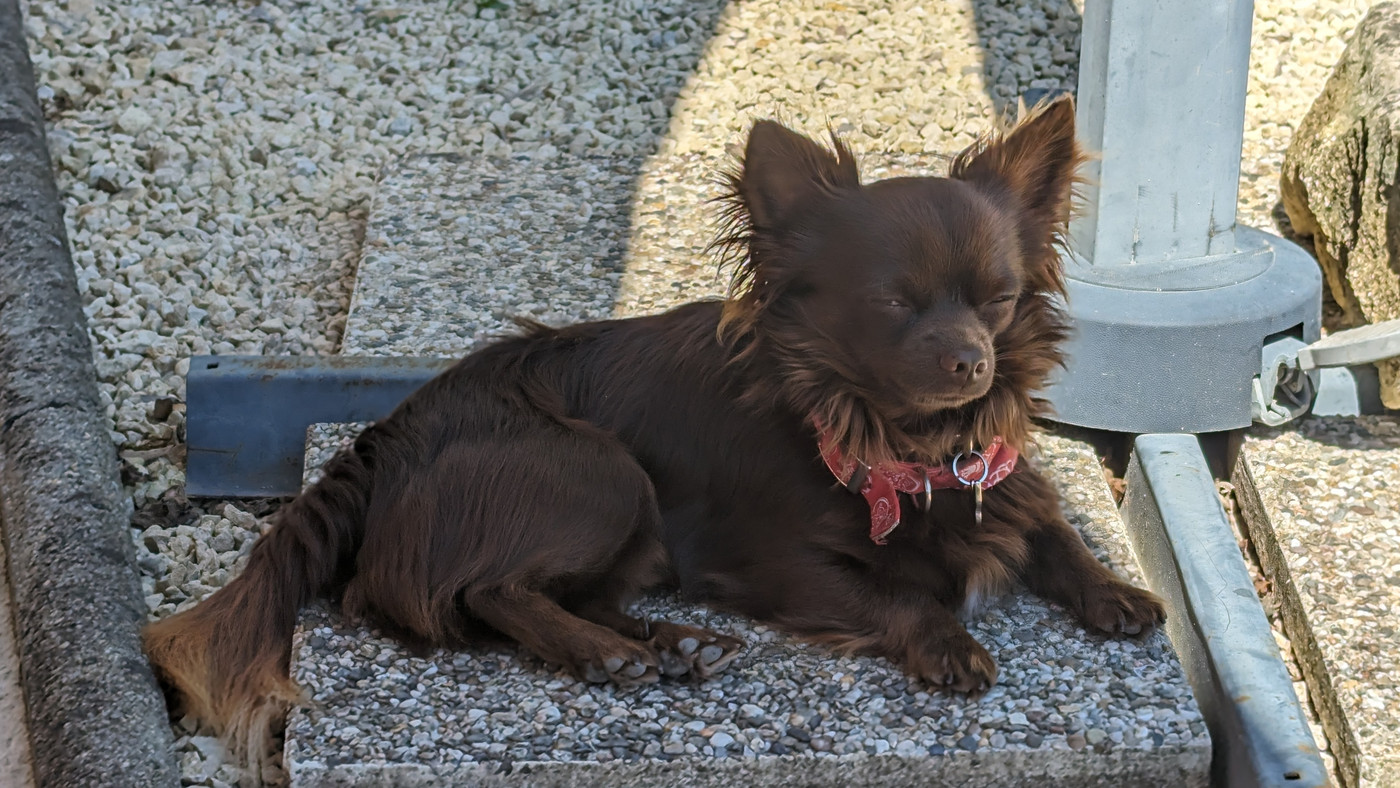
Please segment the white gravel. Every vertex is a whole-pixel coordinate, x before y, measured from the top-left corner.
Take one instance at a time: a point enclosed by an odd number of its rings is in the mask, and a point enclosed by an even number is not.
[[[331,353],[338,349],[373,182],[381,167],[403,153],[640,155],[657,149],[688,153],[731,140],[755,114],[777,114],[816,130],[829,121],[864,151],[954,151],[982,129],[998,108],[1029,87],[1073,87],[1079,11],[1069,0],[864,0],[859,3],[777,0],[681,2],[677,0],[447,0],[386,5],[324,0],[209,4],[147,0],[26,0],[27,26],[76,265],[112,429],[141,524],[134,532],[152,614],[165,614],[221,585],[259,528],[259,505],[213,501],[191,510],[182,504],[183,375],[191,355],[210,353]],[[1241,189],[1241,219],[1266,228],[1276,225],[1277,167],[1288,140],[1369,3],[1359,0],[1258,0]],[[197,740],[184,740],[189,784],[222,784],[232,772],[210,769]]]
[[[1373,2],[1366,0],[1256,0],[1241,169],[1239,221],[1275,232],[1288,229],[1279,194],[1279,176],[1285,151],[1295,129],[1302,121],[1342,53],[1351,34]]]

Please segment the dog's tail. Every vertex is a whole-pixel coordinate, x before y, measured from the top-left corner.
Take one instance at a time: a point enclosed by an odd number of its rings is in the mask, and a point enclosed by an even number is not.
[[[346,448],[327,465],[323,478],[283,509],[275,526],[255,543],[242,574],[195,607],[146,626],[143,636],[145,650],[174,710],[189,713],[212,724],[236,754],[250,762],[261,763],[272,727],[300,695],[288,674],[291,642],[299,608],[345,581],[362,538],[373,470],[356,450]]]

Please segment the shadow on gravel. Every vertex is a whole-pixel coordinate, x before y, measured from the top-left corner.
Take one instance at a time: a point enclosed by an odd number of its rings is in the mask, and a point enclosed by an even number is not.
[[[1015,114],[1018,97],[1033,89],[1061,89],[1073,92],[1077,89],[1078,67],[1082,21],[1080,12],[1070,0],[971,0],[982,54],[985,85],[997,115],[1004,118]]]
[[[342,348],[344,353],[457,356],[493,338],[517,333],[516,317],[556,325],[608,318],[629,296],[632,258],[642,224],[656,216],[655,201],[643,194],[651,165],[673,127],[681,90],[699,69],[727,0],[665,0],[631,4],[605,25],[598,5],[526,0],[505,8],[492,20],[501,38],[528,45],[471,60],[454,78],[475,83],[474,116],[489,119],[472,130],[482,137],[482,152],[429,152],[390,162],[379,182],[370,223],[377,242],[364,248]],[[678,223],[674,209],[660,211],[672,226]]]
[[[589,260],[596,275],[588,277],[592,286],[606,278],[611,289],[606,300],[615,306],[627,275],[629,239],[635,236],[632,212],[639,199],[639,187],[647,161],[658,152],[671,126],[679,93],[698,68],[729,0],[665,0],[628,3],[626,11],[620,10],[613,26],[590,25],[567,36],[555,32],[580,27],[575,22],[591,13],[571,3],[552,5],[552,16],[531,14],[528,0],[502,15],[501,23],[519,26],[523,35],[538,36],[564,67],[591,73],[594,83],[600,75],[614,97],[621,87],[622,97],[590,121],[598,128],[624,128],[623,149],[606,155],[607,170],[632,178],[604,179],[591,185],[591,203],[597,210],[588,217],[585,232],[597,238],[596,256]],[[567,114],[570,97],[554,91],[548,82],[534,82],[503,102],[509,105],[522,98],[541,110],[564,108]],[[579,156],[591,159],[596,149],[579,145],[588,135],[580,132],[571,140],[550,140],[562,157]],[[560,282],[529,282],[546,302]],[[629,73],[618,73],[609,65],[621,58],[630,58]],[[609,317],[609,311],[569,317],[565,322]],[[514,114],[508,105],[501,110]],[[642,71],[642,79],[631,76]],[[545,315],[545,322],[557,322]]]

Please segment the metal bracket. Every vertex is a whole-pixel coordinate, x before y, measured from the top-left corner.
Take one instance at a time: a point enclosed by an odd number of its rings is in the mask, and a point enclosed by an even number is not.
[[[1314,402],[1318,373],[1305,373],[1297,368],[1298,353],[1308,347],[1302,340],[1292,336],[1285,336],[1266,343],[1263,348],[1261,374],[1252,380],[1252,417],[1254,421],[1270,426],[1279,426],[1306,414]]]
[[[1300,349],[1297,353],[1297,366],[1302,370],[1342,367],[1373,363],[1400,356],[1400,319],[1356,327],[1334,333]]]
[[[1310,344],[1289,335],[1267,343],[1263,350],[1261,374],[1253,380],[1252,414],[1255,421],[1271,426],[1284,424],[1310,411],[1317,415],[1355,415],[1385,412],[1380,402],[1377,375],[1371,364],[1400,356],[1400,320],[1392,320],[1337,332]]]
[[[452,364],[456,359],[405,357],[330,356],[326,357],[202,356],[193,358],[186,381],[187,495],[201,497],[277,497],[297,494],[301,487],[306,428],[311,424],[372,421],[386,415],[412,392]]]

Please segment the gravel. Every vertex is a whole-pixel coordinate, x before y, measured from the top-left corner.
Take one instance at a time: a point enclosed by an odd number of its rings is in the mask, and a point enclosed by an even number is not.
[[[533,3],[516,6],[416,4],[386,11],[337,3],[236,6],[172,3],[30,3],[28,27],[53,129],[51,145],[60,173],[80,283],[98,348],[100,372],[138,507],[178,483],[179,408],[158,420],[150,412],[160,400],[179,402],[188,356],[206,353],[326,353],[336,351],[350,293],[367,198],[381,165],[411,150],[506,154],[525,149],[627,156],[653,144],[667,104],[691,69],[716,10],[679,3]],[[645,32],[668,31],[668,45],[648,43]]]
[[[533,160],[465,159],[455,156],[413,156],[384,177],[373,201],[374,220],[368,232],[342,350],[357,355],[458,356],[485,339],[514,331],[513,317],[523,317],[554,325],[609,316],[626,272],[622,261],[628,242],[629,199],[641,162],[633,157],[620,164],[605,158]],[[473,275],[463,276],[464,257],[473,261]],[[560,287],[559,271],[570,270],[568,287]]]
[[[209,593],[227,578],[260,530],[267,502],[183,501],[183,378],[191,355],[209,353],[325,354],[339,350],[371,194],[381,168],[403,154],[435,152],[552,157],[564,153],[627,159],[653,152],[713,154],[757,115],[776,114],[818,133],[828,123],[865,151],[942,154],[962,147],[1018,94],[1031,87],[1073,87],[1079,22],[1075,4],[1062,0],[975,0],[971,5],[883,0],[857,8],[815,0],[730,3],[577,0],[405,2],[386,7],[317,0],[210,5],[147,0],[27,0],[27,26],[79,280],[114,439],[138,516],[133,532],[151,614],[160,617]],[[1368,2],[1259,0],[1256,15],[1241,189],[1240,220],[1267,228],[1279,220],[1276,174],[1284,148]],[[212,785],[231,780],[228,765],[209,774],[186,725],[183,751],[189,784]],[[648,221],[664,228],[666,213],[658,209]]]
[[[1321,90],[1353,30],[1372,3],[1367,0],[1324,0],[1300,3],[1289,0],[1258,0],[1255,5],[1240,182],[1239,222],[1287,235],[1292,230],[1283,211],[1279,190],[1279,176],[1288,142]]]

